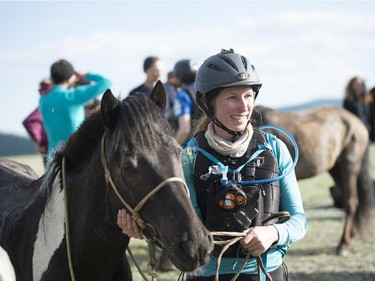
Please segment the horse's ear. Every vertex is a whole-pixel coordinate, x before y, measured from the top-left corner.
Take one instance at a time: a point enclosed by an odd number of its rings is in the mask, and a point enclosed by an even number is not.
[[[163,111],[164,112],[166,108],[166,94],[165,89],[161,81],[159,80],[156,84],[152,92],[150,97],[152,101],[156,103]]]
[[[110,89],[107,89],[104,94],[101,100],[101,117],[104,124],[107,128],[113,128],[115,124],[115,119],[113,115],[113,109],[119,104],[119,100],[115,97],[113,95]]]

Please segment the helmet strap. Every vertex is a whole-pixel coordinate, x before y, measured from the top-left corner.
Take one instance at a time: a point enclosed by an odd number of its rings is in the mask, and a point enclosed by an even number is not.
[[[235,131],[231,130],[224,125],[215,117],[212,118],[213,123],[219,127],[227,132],[228,134],[233,135],[232,139],[232,143],[235,142],[237,136],[239,136],[243,134],[245,130],[237,131]],[[250,120],[249,120],[245,128],[247,127],[250,122]]]

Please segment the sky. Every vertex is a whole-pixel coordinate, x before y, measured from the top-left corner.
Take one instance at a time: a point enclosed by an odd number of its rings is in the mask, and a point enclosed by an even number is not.
[[[0,132],[28,136],[21,122],[39,105],[38,85],[41,79],[48,77],[51,64],[59,59],[64,58],[71,62],[77,71],[99,73],[113,80],[112,92],[118,97],[125,98],[130,90],[144,82],[143,61],[146,57],[152,55],[160,57],[164,64],[165,77],[178,60],[189,58],[200,64],[208,57],[230,48],[247,57],[256,68],[263,84],[256,103],[274,108],[299,104],[319,99],[342,99],[347,81],[354,76],[363,76],[369,89],[375,86],[374,58],[375,38],[375,1],[168,1],[140,1],[0,1],[0,80],[1,90]]]

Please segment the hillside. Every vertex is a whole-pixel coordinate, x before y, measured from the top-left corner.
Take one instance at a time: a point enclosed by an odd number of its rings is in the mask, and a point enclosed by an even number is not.
[[[277,110],[285,112],[295,111],[298,110],[312,108],[323,106],[336,106],[341,107],[343,102],[341,99],[320,99],[318,100],[313,101],[306,103],[300,104],[298,105],[288,106],[277,108]]]
[[[31,154],[35,153],[35,146],[33,142],[30,138],[9,134],[0,133],[0,156],[20,155]],[[293,111],[301,109],[312,108],[325,105],[341,106],[343,100],[337,99],[321,99],[297,105],[275,108],[280,111],[288,112],[289,111]]]
[[[0,156],[22,155],[35,153],[35,145],[31,139],[26,137],[19,136],[11,134],[6,134],[0,133]]]

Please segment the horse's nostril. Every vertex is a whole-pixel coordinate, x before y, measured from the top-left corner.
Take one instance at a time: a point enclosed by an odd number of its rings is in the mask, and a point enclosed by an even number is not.
[[[190,258],[194,258],[195,254],[194,254],[196,251],[196,247],[192,241],[181,241],[181,243],[179,245],[182,252],[186,254],[186,256]]]

